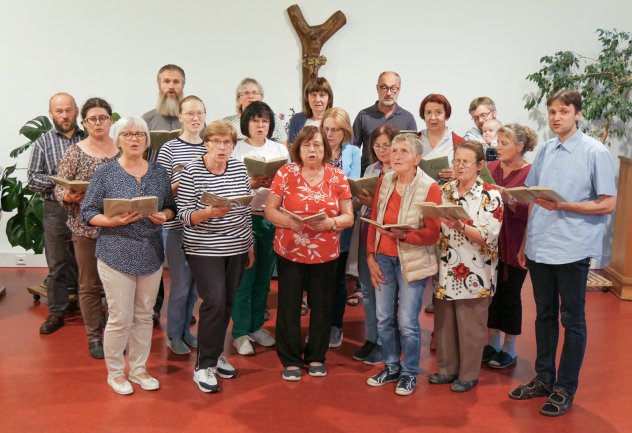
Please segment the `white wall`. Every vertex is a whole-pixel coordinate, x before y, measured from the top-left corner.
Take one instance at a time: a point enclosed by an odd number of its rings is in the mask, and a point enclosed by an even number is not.
[[[288,113],[290,107],[300,109],[300,44],[285,10],[293,3],[279,0],[221,2],[217,1],[113,0],[105,2],[69,0],[47,1],[3,1],[0,22],[1,129],[6,133],[0,144],[0,166],[14,164],[7,154],[27,140],[16,133],[26,120],[46,113],[49,96],[60,91],[70,92],[80,104],[92,96],[104,97],[121,115],[140,115],[154,107],[156,98],[155,72],[165,63],[176,63],[184,68],[188,77],[184,93],[199,95],[206,103],[209,121],[234,113],[234,88],[244,76],[253,76],[265,86],[265,100],[277,112]],[[379,72],[392,69],[400,73],[403,81],[399,103],[418,117],[419,102],[429,93],[444,93],[454,108],[449,124],[461,135],[472,126],[467,108],[472,98],[486,94],[496,101],[501,122],[520,122],[538,129],[542,141],[551,135],[544,118],[524,111],[525,97],[537,88],[523,78],[539,68],[539,59],[560,50],[571,50],[594,57],[600,49],[594,31],[598,28],[631,30],[632,2],[624,0],[572,1],[532,0],[528,2],[447,0],[442,2],[414,1],[343,1],[322,0],[299,3],[308,24],[319,25],[338,9],[345,13],[348,23],[329,40],[322,52],[329,60],[319,73],[332,83],[336,105],[345,108],[352,116],[376,100],[375,85]],[[14,266],[17,251],[6,240],[5,225],[9,215],[4,214],[0,228],[0,266]],[[617,154],[632,156],[632,145],[611,147],[618,172]],[[43,260],[27,257],[27,265],[44,264]],[[604,254],[609,254],[611,233],[605,242]],[[27,166],[28,154],[18,160],[21,167]]]

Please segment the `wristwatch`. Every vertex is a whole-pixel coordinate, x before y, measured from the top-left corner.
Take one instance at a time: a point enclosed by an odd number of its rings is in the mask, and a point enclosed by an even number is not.
[[[332,218],[332,219],[334,223],[333,228],[332,226],[332,231],[335,231],[337,227],[337,223],[335,219],[336,218]]]
[[[466,225],[464,222],[463,225],[461,229],[459,231],[460,233],[464,233],[465,227],[466,229]]]
[[[511,197],[507,202],[508,205],[514,205],[512,204],[516,203],[516,199],[513,197]]]

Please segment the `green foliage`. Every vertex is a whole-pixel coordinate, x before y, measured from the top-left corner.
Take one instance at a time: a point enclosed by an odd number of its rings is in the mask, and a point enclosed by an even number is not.
[[[543,56],[539,62],[546,65],[536,73],[528,75],[526,79],[537,84],[540,93],[537,97],[528,99],[525,108],[530,110],[560,89],[575,89],[581,92],[584,118],[589,121],[589,134],[605,143],[609,136],[620,138],[626,137],[625,123],[632,118],[632,103],[630,91],[632,87],[632,33],[598,29],[601,52],[596,60],[570,51],[561,51],[552,56]]]

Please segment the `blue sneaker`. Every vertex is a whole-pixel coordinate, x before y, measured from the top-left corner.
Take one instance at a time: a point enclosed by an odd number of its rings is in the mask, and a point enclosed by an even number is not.
[[[396,394],[401,395],[410,395],[414,390],[417,384],[417,380],[416,376],[411,375],[403,374],[400,378],[395,390]]]
[[[367,384],[371,386],[380,386],[384,385],[388,383],[397,382],[400,377],[400,372],[395,372],[391,367],[387,366],[383,371],[373,376],[367,380]]]

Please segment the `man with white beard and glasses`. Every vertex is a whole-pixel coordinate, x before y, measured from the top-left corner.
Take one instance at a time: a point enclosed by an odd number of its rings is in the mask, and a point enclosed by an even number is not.
[[[55,185],[49,176],[57,176],[57,165],[69,146],[83,140],[83,131],[77,127],[77,118],[79,111],[73,97],[65,93],[58,93],[49,100],[49,115],[54,125],[53,129],[39,137],[33,144],[28,170],[28,185],[31,190],[39,193],[44,200],[44,218],[43,223],[45,234],[45,255],[49,269],[46,284],[49,313],[47,320],[40,327],[40,334],[51,334],[63,326],[69,301],[69,291],[78,287],[78,271],[72,239],[72,233],[66,224],[68,217],[67,212],[54,197]]]

